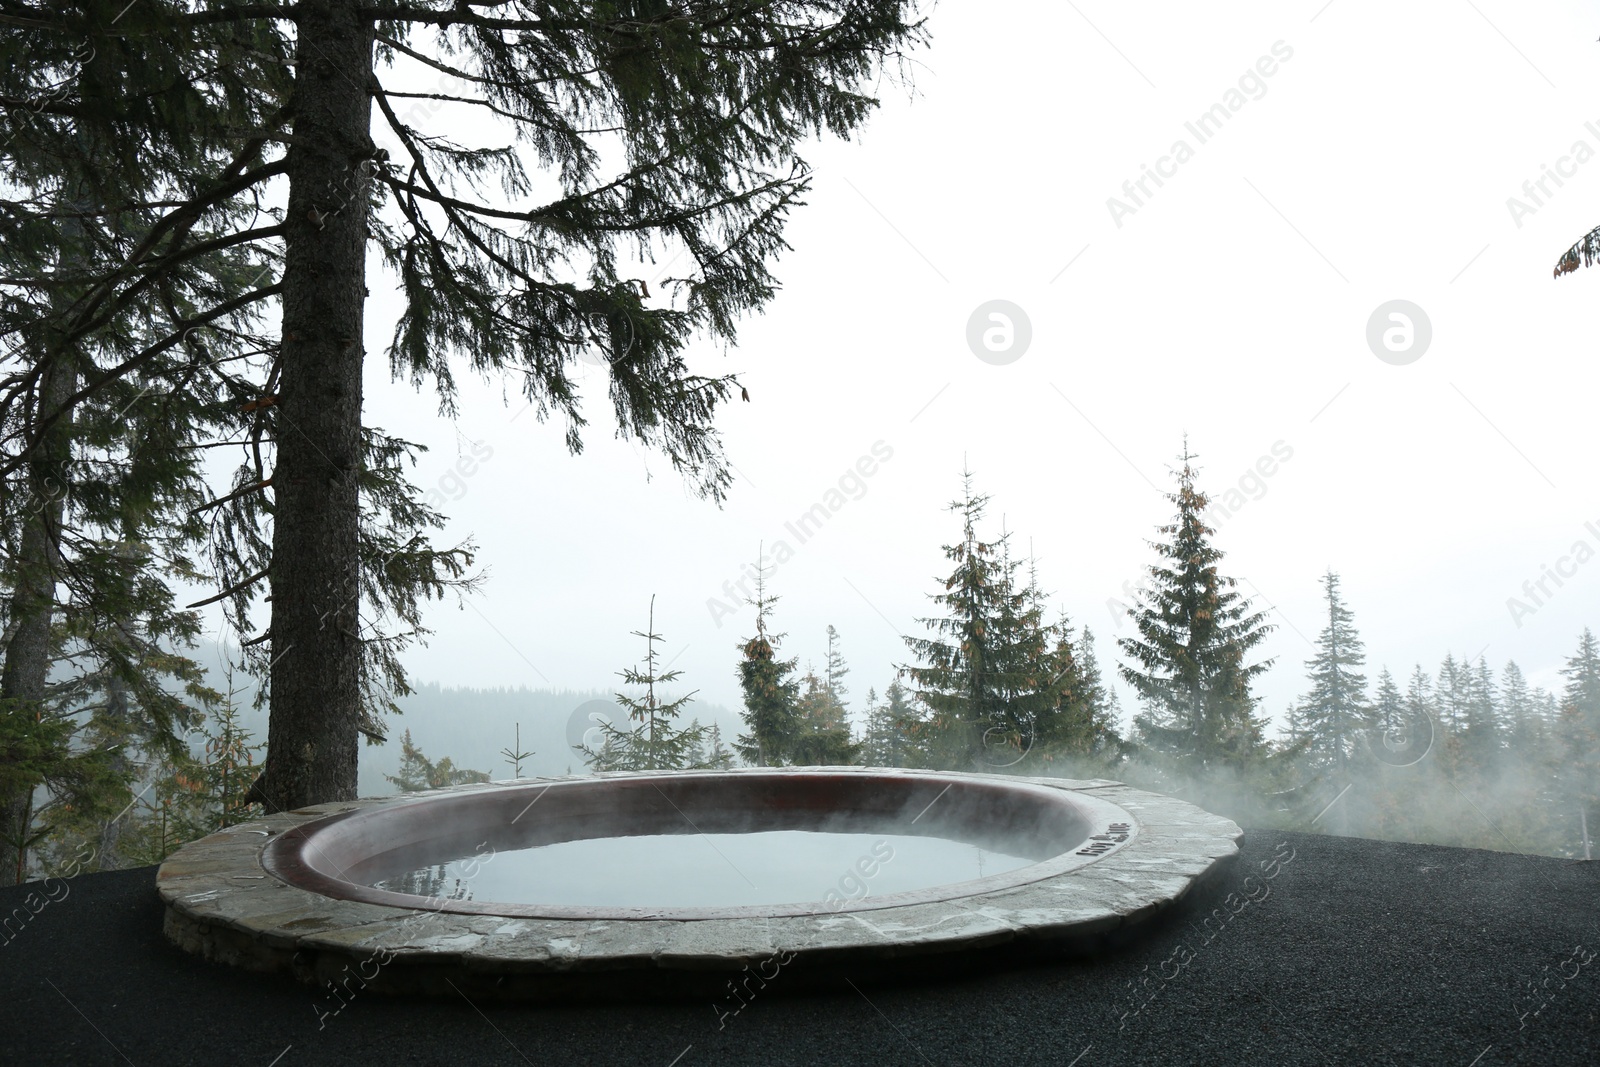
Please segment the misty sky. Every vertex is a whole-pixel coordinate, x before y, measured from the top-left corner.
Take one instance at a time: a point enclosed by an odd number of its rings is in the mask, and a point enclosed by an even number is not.
[[[705,699],[737,708],[736,647],[754,613],[711,608],[764,542],[794,550],[771,578],[786,653],[821,666],[829,622],[842,633],[852,702],[887,684],[948,565],[939,548],[960,534],[945,505],[958,494],[964,458],[1020,553],[1037,555],[1041,582],[1078,623],[1093,626],[1108,673],[1130,624],[1116,622],[1106,602],[1140,580],[1185,430],[1214,498],[1233,488],[1244,505],[1219,522],[1225,567],[1279,626],[1263,648],[1279,660],[1257,688],[1274,717],[1304,688],[1303,663],[1322,624],[1319,575],[1335,567],[1376,668],[1435,670],[1444,653],[1521,663],[1534,683],[1551,687],[1583,624],[1600,624],[1600,505],[1592,471],[1600,268],[1552,280],[1556,257],[1600,220],[1600,14],[1592,4],[1306,2],[1228,5],[1045,3],[940,4],[911,91],[889,82],[860,143],[821,142],[804,151],[817,175],[776,269],[784,290],[729,353],[703,343],[692,362],[703,373],[738,372],[752,399],[725,407],[718,422],[738,478],[723,509],[696,498],[660,455],[614,440],[601,367],[587,368],[587,451],[567,456],[559,422],[541,426],[509,385],[468,385],[457,423],[439,418],[434,397],[389,381],[384,354],[397,310],[393,280],[369,274],[367,420],[431,447],[414,476],[453,517],[447,538],[475,536],[490,580],[474,601],[431,608],[432,645],[409,656],[415,679],[454,685],[608,688],[638,656],[651,593],[672,664]],[[995,299],[1020,307],[1032,332],[1026,351],[1006,364],[979,359],[967,340],[974,311]],[[1373,312],[1398,299],[1420,307],[1432,329],[1427,349],[1379,359],[1367,341]],[[1536,609],[1514,619],[1506,601],[1565,557],[1568,575]],[[803,543],[786,526],[820,503],[830,518]],[[664,261],[637,270],[649,283],[684,267]]]

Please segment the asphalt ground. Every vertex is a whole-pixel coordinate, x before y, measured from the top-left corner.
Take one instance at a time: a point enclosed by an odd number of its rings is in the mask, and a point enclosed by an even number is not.
[[[0,939],[0,1064],[149,1065],[542,1065],[869,1064],[873,1065],[1022,1064],[1093,1067],[1121,1064],[1287,1064],[1600,1065],[1600,864],[1486,851],[1250,830],[1240,862],[1221,884],[1125,945],[1092,958],[1006,966],[979,959],[957,977],[885,983],[841,974],[834,989],[786,995],[781,971],[748,1001],[540,1006],[390,999],[357,988],[345,1001],[282,977],[249,974],[191,958],[163,940],[154,867],[100,874],[0,889],[0,918],[13,917]]]

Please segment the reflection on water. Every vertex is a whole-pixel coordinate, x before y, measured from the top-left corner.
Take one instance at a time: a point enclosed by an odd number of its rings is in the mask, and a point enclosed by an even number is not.
[[[395,892],[451,900],[472,900],[470,881],[457,869],[458,861],[414,870],[398,876],[374,882],[375,887]]]
[[[660,835],[587,839],[498,853],[488,865],[466,857],[375,882],[378,888],[420,895],[499,902],[601,907],[718,907],[813,903],[831,909],[868,897],[916,890],[1008,872],[1036,861],[953,840],[917,836],[799,831],[770,831],[757,833]]]

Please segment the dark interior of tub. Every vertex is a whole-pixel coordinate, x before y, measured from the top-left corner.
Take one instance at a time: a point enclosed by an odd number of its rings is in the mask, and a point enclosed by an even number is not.
[[[443,910],[512,915],[645,917],[804,914],[948,898],[952,884],[994,886],[1037,863],[1077,850],[1098,829],[1070,793],[1052,789],[932,775],[746,772],[726,775],[667,775],[497,787],[392,803],[316,821],[276,837],[263,854],[263,866],[284,881],[333,897],[414,907],[423,899]]]

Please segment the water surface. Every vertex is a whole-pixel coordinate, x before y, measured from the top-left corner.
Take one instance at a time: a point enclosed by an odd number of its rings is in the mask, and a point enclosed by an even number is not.
[[[585,839],[455,860],[372,883],[379,888],[422,895],[493,902],[601,907],[717,907],[815,903],[824,910],[868,897],[928,888],[1008,872],[1037,861],[961,842],[931,837],[784,830],[751,833],[662,835]]]

